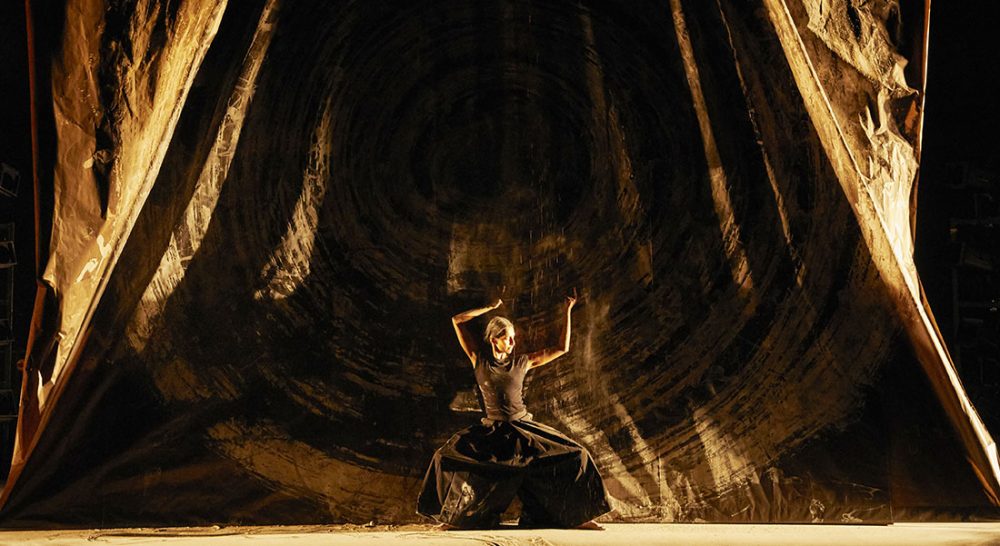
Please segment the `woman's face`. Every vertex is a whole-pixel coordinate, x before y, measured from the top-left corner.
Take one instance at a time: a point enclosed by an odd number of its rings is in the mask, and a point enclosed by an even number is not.
[[[492,343],[495,353],[510,354],[515,344],[515,332],[512,327],[508,327],[502,335],[491,339]]]

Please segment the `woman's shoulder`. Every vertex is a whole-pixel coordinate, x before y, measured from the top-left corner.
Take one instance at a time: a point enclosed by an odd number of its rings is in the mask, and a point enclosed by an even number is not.
[[[527,354],[521,354],[515,355],[514,366],[520,368],[522,367],[527,368],[529,363],[529,358]]]
[[[473,353],[473,367],[478,368],[481,363],[487,363],[491,360],[491,355],[486,351],[481,349]]]

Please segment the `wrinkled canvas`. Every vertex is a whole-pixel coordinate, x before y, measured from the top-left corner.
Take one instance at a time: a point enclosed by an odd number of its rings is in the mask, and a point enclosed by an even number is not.
[[[532,413],[586,445],[601,471],[619,521],[767,521],[852,523],[935,517],[952,507],[993,506],[999,487],[995,445],[965,395],[921,291],[913,260],[911,193],[918,173],[923,74],[897,46],[900,9],[927,15],[921,2],[862,4],[841,0],[486,3],[452,0],[440,3],[65,1],[60,42],[43,51],[37,62],[51,63],[55,203],[44,299],[28,360],[18,442],[0,516],[9,524],[100,525],[413,521],[420,479],[431,454],[451,433],[477,420],[472,375],[448,324],[450,315],[501,297],[527,349],[556,342],[561,296],[579,290],[571,353],[530,376],[526,398]]]

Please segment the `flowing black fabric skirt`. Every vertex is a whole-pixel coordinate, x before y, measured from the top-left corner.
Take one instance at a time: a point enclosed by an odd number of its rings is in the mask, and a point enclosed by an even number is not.
[[[587,450],[555,429],[526,419],[515,421],[494,421],[472,426],[457,433],[436,451],[424,478],[422,490],[418,500],[417,512],[458,528],[489,528],[499,524],[499,519],[516,495],[521,499],[522,511],[519,525],[526,527],[574,527],[610,511],[601,477]]]

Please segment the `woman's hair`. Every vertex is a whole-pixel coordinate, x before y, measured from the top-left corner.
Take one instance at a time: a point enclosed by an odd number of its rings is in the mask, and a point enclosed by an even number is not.
[[[484,334],[484,340],[488,342],[495,338],[503,336],[508,328],[513,328],[513,323],[505,317],[500,316],[496,316],[491,319],[486,327]]]

